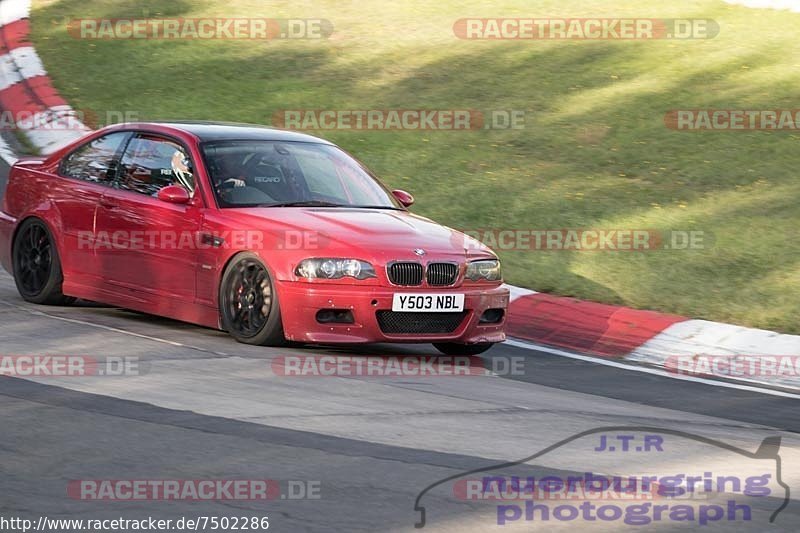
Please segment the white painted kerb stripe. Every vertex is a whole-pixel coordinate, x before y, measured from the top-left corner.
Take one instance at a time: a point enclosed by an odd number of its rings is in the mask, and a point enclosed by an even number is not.
[[[0,90],[4,90],[13,85],[23,80],[38,76],[45,76],[46,72],[39,57],[34,48],[29,46],[17,48],[6,54],[0,56]]]
[[[515,340],[506,340],[509,345],[521,348],[539,351],[573,359],[589,362],[600,365],[649,374],[667,378],[693,382],[719,387],[755,392],[775,396],[785,397],[795,399],[800,399],[800,394],[796,394],[753,386],[696,377],[680,375],[659,369],[627,364],[622,362],[575,354],[557,349],[528,342]]]
[[[702,320],[687,320],[670,326],[635,350],[629,358],[645,361],[659,353],[668,353],[672,355],[692,355],[697,354],[722,355],[800,355],[800,336],[777,333],[770,331]]]
[[[9,165],[13,165],[18,159],[14,152],[0,135],[0,157]]]
[[[0,26],[8,24],[25,18],[29,18],[30,12],[30,0],[3,0],[0,3]]]
[[[671,356],[702,355],[790,356],[800,356],[800,336],[783,334],[769,331],[701,320],[688,320],[670,326],[629,354],[625,359],[663,367]],[[743,381],[795,388],[800,385],[796,377],[788,376],[761,377],[752,375]]]
[[[502,286],[510,290],[510,301],[513,301],[523,296],[534,294],[538,293],[535,291],[518,287],[511,285],[505,284]]]

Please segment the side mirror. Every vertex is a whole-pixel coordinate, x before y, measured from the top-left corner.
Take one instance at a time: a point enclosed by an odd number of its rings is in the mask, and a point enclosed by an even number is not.
[[[393,196],[405,207],[409,207],[414,204],[414,200],[413,196],[409,193],[405,191],[397,189],[392,191]]]
[[[184,187],[177,185],[171,185],[163,188],[158,191],[157,198],[162,201],[175,204],[187,204],[190,202],[191,198],[188,192]]]

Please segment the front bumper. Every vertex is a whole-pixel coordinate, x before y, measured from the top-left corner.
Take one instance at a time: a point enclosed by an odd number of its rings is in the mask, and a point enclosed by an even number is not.
[[[508,311],[509,291],[505,287],[481,288],[467,287],[442,289],[424,288],[393,288],[373,286],[311,284],[306,282],[283,282],[277,283],[285,337],[290,341],[321,343],[366,343],[379,342],[412,343],[449,342],[467,344],[505,341],[506,315],[499,323],[483,324],[478,321],[485,310],[498,308]],[[377,318],[377,311],[391,311],[393,295],[397,293],[456,293],[465,295],[464,310],[466,315],[456,329],[449,333],[386,333],[382,331]],[[346,309],[352,312],[354,319],[352,324],[319,323],[316,318],[317,312],[325,309]]]

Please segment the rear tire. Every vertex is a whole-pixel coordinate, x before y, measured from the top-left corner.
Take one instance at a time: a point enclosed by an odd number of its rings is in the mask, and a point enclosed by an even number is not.
[[[24,300],[35,304],[54,305],[68,305],[75,301],[74,297],[65,296],[62,291],[63,277],[58,252],[51,234],[44,222],[36,218],[29,218],[22,223],[15,237],[12,250],[12,261],[14,278],[18,291]]]
[[[268,269],[255,253],[241,253],[233,259],[223,273],[219,294],[219,303],[223,329],[239,342],[252,345],[275,346],[284,346],[286,342],[283,331],[278,297]]]
[[[461,355],[477,355],[485,352],[494,346],[495,343],[460,344],[456,343],[433,343],[435,348],[444,354],[456,356]]]

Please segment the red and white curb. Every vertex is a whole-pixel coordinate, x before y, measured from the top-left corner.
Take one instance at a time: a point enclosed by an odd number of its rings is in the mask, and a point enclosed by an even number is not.
[[[588,359],[606,364],[643,371],[641,367],[621,364],[624,360],[666,369],[679,356],[694,358],[705,356],[789,357],[799,362],[794,373],[786,371],[774,376],[756,375],[715,375],[743,381],[800,390],[800,336],[783,334],[666,314],[555,296],[508,285],[512,293],[508,317],[508,332],[511,337],[527,342],[521,343],[512,339],[510,343],[527,347],[531,342],[544,351],[579,359]],[[0,109],[15,116],[31,115],[33,124],[23,120],[16,125],[42,153],[49,153],[91,131],[78,121],[72,108],[57,93],[29,39],[30,0],[0,0]],[[13,164],[16,154],[0,140],[0,156]],[[708,380],[677,375],[676,377],[704,382]],[[542,344],[558,348],[542,348]],[[753,388],[724,384],[737,388]]]
[[[678,372],[680,363],[687,374],[698,374],[800,390],[800,336],[683,317],[550,295],[510,286],[511,292],[507,331],[511,337],[603,358],[641,363]],[[738,367],[724,364],[728,358],[712,356],[737,356]],[[749,367],[749,361],[760,358],[761,363]]]
[[[29,40],[30,26],[29,22],[30,0],[1,0],[0,5],[0,108],[14,123],[10,125],[4,123],[5,128],[11,127],[23,132],[32,145],[45,155],[87,134],[91,130],[80,122],[75,112],[56,91],[38,55]],[[11,161],[17,158],[0,145],[0,155],[10,155]]]

